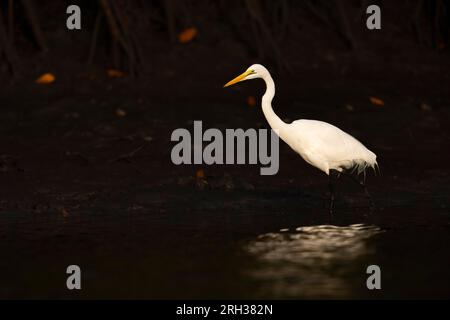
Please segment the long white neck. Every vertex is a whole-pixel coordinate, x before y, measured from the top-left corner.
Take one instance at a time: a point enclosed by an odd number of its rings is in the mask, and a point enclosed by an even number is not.
[[[275,94],[275,85],[273,80],[269,74],[263,78],[266,84],[266,91],[262,98],[262,109],[265,116],[268,122],[272,129],[280,129],[287,124],[281,120],[275,113],[273,110],[271,103]]]

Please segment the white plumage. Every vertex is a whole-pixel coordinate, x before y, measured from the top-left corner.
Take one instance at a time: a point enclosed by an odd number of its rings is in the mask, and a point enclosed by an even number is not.
[[[263,66],[259,64],[254,64],[247,69],[244,73],[227,83],[225,87],[241,81],[258,78],[262,78],[266,84],[266,91],[262,99],[262,108],[265,116],[271,127],[278,133],[279,137],[291,147],[295,151],[308,163],[329,175],[331,168],[340,172],[344,170],[355,170],[359,173],[364,172],[368,167],[375,168],[377,166],[376,155],[355,138],[338,128],[326,122],[315,120],[300,119],[289,124],[282,121],[275,113],[272,108],[271,102],[275,94],[275,85],[269,71]]]
[[[358,173],[364,172],[367,167],[375,168],[376,163],[376,155],[356,139],[340,129],[328,123],[322,121],[301,119],[280,128],[280,137],[308,163],[328,174],[331,168],[340,172],[344,170],[357,170]]]
[[[262,98],[262,110],[269,124],[277,133],[281,139],[285,142],[308,163],[324,172],[330,176],[330,213],[333,209],[334,195],[331,179],[330,170],[336,170],[340,174],[348,171],[360,173],[365,173],[368,167],[375,169],[378,165],[376,160],[377,156],[351,135],[332,125],[323,121],[303,119],[297,120],[289,124],[281,120],[273,111],[271,103],[275,94],[275,84],[268,70],[263,66],[259,64],[254,64],[248,68],[245,72],[227,83],[225,87],[229,86],[241,81],[259,78],[264,79],[266,86],[266,91]],[[364,183],[356,180],[363,188],[370,201],[372,207],[374,206],[369,193]]]

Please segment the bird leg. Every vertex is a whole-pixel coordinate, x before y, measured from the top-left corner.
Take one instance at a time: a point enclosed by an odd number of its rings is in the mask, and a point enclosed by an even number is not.
[[[333,178],[332,176],[334,172],[335,174],[335,170],[330,170],[329,175],[329,185],[330,199],[330,203],[329,210],[331,215],[333,213],[335,196],[333,184]],[[339,172],[337,172],[337,179],[339,179],[341,173]]]
[[[330,197],[330,201],[329,210],[331,215],[333,212],[334,206],[334,202],[335,198],[333,186],[332,181],[332,175],[330,171],[329,178],[329,187]]]
[[[351,180],[358,184],[363,189],[368,200],[370,204],[371,209],[373,209],[376,207],[374,202],[366,186],[365,182],[361,181],[353,176],[353,175],[347,173],[346,175],[351,178]]]

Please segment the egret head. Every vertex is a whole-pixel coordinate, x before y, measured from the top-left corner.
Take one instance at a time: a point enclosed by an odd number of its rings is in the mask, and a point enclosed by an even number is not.
[[[254,64],[248,68],[245,72],[233,79],[224,85],[224,87],[227,87],[237,83],[245,80],[249,80],[258,78],[262,78],[264,79],[269,73],[268,71],[263,65],[259,64]]]

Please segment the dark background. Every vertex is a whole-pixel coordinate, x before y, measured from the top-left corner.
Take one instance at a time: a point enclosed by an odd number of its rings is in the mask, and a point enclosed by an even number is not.
[[[0,297],[5,298],[367,298],[448,298],[450,257],[446,246],[449,240],[449,124],[450,114],[449,1],[374,1],[382,10],[382,30],[367,30],[365,26],[367,1],[23,1],[1,1],[0,40],[0,148]],[[175,166],[170,162],[171,132],[180,127],[192,130],[193,120],[202,120],[204,128],[268,128],[258,104],[264,89],[260,81],[247,82],[225,90],[222,85],[254,63],[263,63],[271,72],[278,89],[273,108],[285,121],[306,118],[328,121],[353,135],[377,154],[382,175],[368,174],[368,184],[379,209],[370,215],[363,194],[349,182],[341,181],[335,216],[328,215],[327,177],[305,163],[282,142],[280,146],[280,172],[274,176],[259,176],[259,166]],[[365,288],[365,267],[372,263],[380,264],[384,273],[383,290],[374,294]],[[65,267],[77,263],[83,270],[83,291],[75,292],[65,289]],[[296,232],[286,238],[278,230],[331,224],[344,228],[337,233],[315,229],[300,232],[300,243],[295,244]],[[82,14],[81,30],[66,29],[67,5],[79,4]],[[270,232],[285,251],[267,258],[266,253],[275,248],[270,241],[262,245],[256,240]],[[179,37],[187,28],[195,28],[196,35],[184,44]],[[35,82],[44,73],[52,73],[56,80],[48,85]],[[365,224],[363,231],[348,226],[357,223]],[[248,102],[250,97],[256,98],[256,107]],[[311,250],[318,256],[303,255]],[[372,102],[375,97],[385,105]]]

